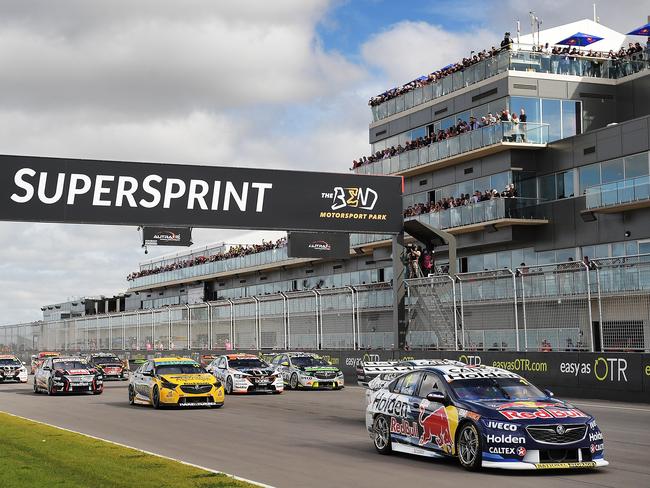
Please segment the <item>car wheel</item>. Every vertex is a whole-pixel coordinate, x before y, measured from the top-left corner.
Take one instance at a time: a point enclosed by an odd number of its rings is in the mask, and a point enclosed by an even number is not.
[[[134,387],[130,385],[128,388],[128,398],[130,406],[135,404],[135,393],[133,388]]]
[[[153,387],[152,396],[152,404],[155,409],[159,409],[161,407],[160,402],[160,395],[158,386],[157,385]]]
[[[103,393],[103,388],[97,390],[92,391],[93,395],[98,395]]]
[[[290,378],[290,380],[289,384],[290,388],[294,390],[298,389],[298,375],[295,373],[293,373]]]
[[[383,415],[377,415],[373,422],[373,443],[376,450],[381,454],[387,455],[392,451],[391,444],[389,422],[388,417]]]
[[[37,379],[34,379],[33,386],[33,390],[35,394],[41,393],[37,385],[36,380]]]
[[[460,462],[463,468],[472,471],[476,471],[480,469],[482,462],[482,455],[481,436],[476,426],[471,423],[466,423],[461,429],[457,436],[456,447],[456,451]]]
[[[50,395],[51,396],[56,394],[56,390],[54,385],[50,378],[50,380],[48,382],[48,395]]]
[[[233,381],[231,377],[229,375],[226,380],[225,391],[225,393],[229,395],[233,393]]]

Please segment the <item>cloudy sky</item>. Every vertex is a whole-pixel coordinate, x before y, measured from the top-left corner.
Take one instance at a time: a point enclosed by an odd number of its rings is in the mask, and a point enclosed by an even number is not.
[[[370,120],[368,97],[459,59],[471,51],[491,46],[520,19],[525,33],[529,10],[535,9],[545,28],[592,16],[592,0],[530,2],[523,0],[438,0],[401,2],[377,0],[107,0],[25,0],[0,2],[0,153],[49,156],[318,170],[347,171],[351,160],[368,152],[367,127]],[[127,287],[125,278],[144,258],[136,228],[44,224],[0,223],[0,324],[38,320],[41,306],[75,296],[119,293]],[[600,21],[617,30],[626,31],[644,23],[650,10],[650,0],[597,1]],[[279,234],[195,229],[194,240],[198,245],[214,242],[256,242]]]

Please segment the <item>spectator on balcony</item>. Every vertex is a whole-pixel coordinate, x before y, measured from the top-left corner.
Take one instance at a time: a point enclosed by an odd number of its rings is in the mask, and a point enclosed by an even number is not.
[[[550,342],[546,339],[544,339],[541,344],[541,349],[540,347],[541,352],[552,352],[552,347]]]
[[[425,276],[429,276],[432,272],[433,264],[433,256],[431,252],[427,249],[425,249],[422,254],[422,258],[421,259],[423,272]]]
[[[520,110],[519,120],[521,127],[521,140],[522,142],[526,142],[527,119],[527,115],[523,106]]]
[[[501,41],[500,46],[501,50],[511,50],[512,48],[513,42],[510,36],[510,32],[505,32],[504,37],[505,38]]]

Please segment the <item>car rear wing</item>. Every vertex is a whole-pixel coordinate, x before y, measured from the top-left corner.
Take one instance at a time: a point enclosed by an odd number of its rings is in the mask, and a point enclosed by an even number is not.
[[[404,365],[399,365],[397,361],[376,361],[372,362],[362,362],[358,364],[356,369],[357,375],[357,384],[367,388],[370,382],[379,376],[386,377],[390,375],[393,377],[397,376],[402,373],[412,370],[414,366]]]

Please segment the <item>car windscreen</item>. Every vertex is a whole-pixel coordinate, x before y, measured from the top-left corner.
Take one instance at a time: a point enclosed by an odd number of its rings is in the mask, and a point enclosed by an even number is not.
[[[171,364],[157,365],[155,369],[157,375],[163,375],[186,374],[200,374],[206,372],[204,368],[197,364],[187,363],[179,363],[175,364]]]
[[[306,356],[298,356],[292,358],[293,365],[299,367],[311,367],[326,366],[330,366],[325,360],[318,358]]]
[[[89,364],[84,361],[69,360],[71,361],[54,361],[53,364],[54,369],[69,370],[77,370],[82,369],[86,370],[92,368]]]
[[[546,397],[539,389],[524,379],[510,378],[484,378],[480,379],[455,380],[450,382],[449,385],[460,399],[469,400],[515,400],[542,399]]]
[[[20,361],[14,358],[2,358],[4,359],[0,359],[0,366],[8,366],[21,365]]]
[[[121,360],[118,357],[114,356],[113,357],[109,356],[101,356],[99,357],[95,357],[91,358],[94,363],[99,364],[121,364]]]
[[[228,362],[230,368],[238,369],[245,368],[268,368],[269,366],[266,362],[258,358],[240,358],[236,359],[230,359]]]

